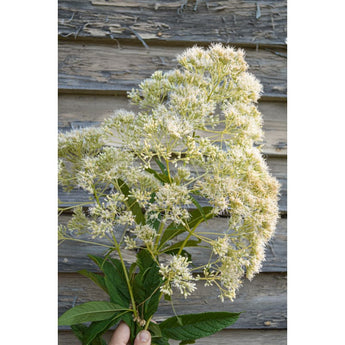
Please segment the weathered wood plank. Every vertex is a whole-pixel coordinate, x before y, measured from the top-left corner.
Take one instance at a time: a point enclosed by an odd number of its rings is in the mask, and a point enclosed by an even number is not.
[[[76,272],[82,269],[86,269],[95,272],[99,272],[98,267],[86,256],[89,254],[100,256],[104,255],[107,248],[102,246],[68,240],[59,245],[59,249],[58,266],[59,272]],[[287,272],[287,218],[279,219],[275,234],[271,241],[268,244],[266,250],[266,259],[260,272]],[[208,232],[221,233],[228,228],[228,219],[223,217],[218,217],[210,220],[206,223],[201,224],[198,228],[197,232]],[[198,267],[208,262],[210,252],[207,250],[202,250],[195,248],[188,248],[187,251],[191,253],[194,265]],[[125,251],[124,258],[130,263],[135,260],[135,251]],[[71,216],[64,214],[59,217],[59,224],[67,224]],[[92,241],[91,236],[83,235],[80,239],[87,241]],[[120,230],[115,234],[119,240],[124,229],[118,229]],[[109,245],[108,241],[99,239],[98,242]],[[180,241],[184,237],[181,235]]]
[[[234,329],[232,330],[224,330],[214,335],[196,341],[195,345],[227,345],[231,344],[242,345],[287,345],[287,334],[286,330],[238,330]],[[71,331],[59,331],[58,344],[61,345],[80,345],[80,343]],[[103,338],[109,343],[113,331],[107,331]],[[172,341],[168,342],[172,345],[178,345],[179,341],[170,340]]]
[[[198,313],[206,311],[222,311],[243,312],[238,321],[230,328],[239,329],[285,329],[287,316],[286,287],[286,274],[278,273],[261,273],[254,278],[251,282],[245,280],[239,291],[236,299],[232,302],[227,299],[223,304],[217,296],[218,294],[215,287],[204,287],[201,281],[197,282],[197,290],[193,295],[189,296],[187,302],[184,297],[176,292],[173,296],[173,302],[177,314],[194,313]],[[76,274],[59,273],[59,314],[63,313],[73,305],[76,305],[93,300],[108,300],[106,293],[87,278]],[[159,322],[173,315],[173,311],[169,302],[162,300],[159,308],[155,316],[155,320]],[[59,329],[64,330],[66,326]]]
[[[129,0],[125,1],[109,0],[94,0],[88,1],[82,0],[66,1],[60,0],[58,9],[59,13],[59,36],[68,38],[119,39],[143,40],[148,44],[152,42],[219,42],[244,45],[256,45],[285,46],[287,31],[287,0],[270,1],[238,0],[177,1]]]
[[[66,131],[78,127],[83,127],[96,125],[117,110],[124,109],[136,111],[136,107],[130,104],[128,100],[125,96],[85,95],[63,94],[59,96],[59,131]],[[265,133],[263,152],[268,155],[286,155],[287,151],[287,111],[286,102],[268,102],[264,101],[259,103],[258,107],[263,115],[264,120],[264,124],[263,128]]]
[[[136,87],[144,79],[151,76],[153,72],[159,69],[165,71],[176,67],[176,55],[182,52],[185,48],[181,47],[173,47],[151,46],[149,50],[141,46],[124,45],[120,48],[114,45],[95,43],[85,44],[78,42],[59,42],[59,86],[60,92],[89,92],[106,93],[118,91],[126,91]],[[261,49],[257,50],[248,48],[246,52],[246,59],[250,67],[249,70],[260,80],[264,87],[264,93],[265,97],[286,98],[287,87],[286,76],[287,65],[286,58],[273,52]]]

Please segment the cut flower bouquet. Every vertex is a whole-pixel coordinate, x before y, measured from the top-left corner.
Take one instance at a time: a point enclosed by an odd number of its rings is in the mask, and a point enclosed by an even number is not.
[[[197,288],[197,280],[203,283],[222,299],[234,299],[244,277],[251,279],[261,268],[266,244],[274,233],[278,216],[279,183],[270,174],[259,145],[262,140],[262,117],[256,106],[263,87],[248,70],[243,51],[213,43],[208,49],[197,47],[188,49],[177,57],[179,67],[169,72],[157,71],[128,94],[130,101],[137,106],[138,112],[119,110],[99,126],[59,134],[59,183],[67,192],[77,187],[87,192],[90,198],[88,206],[81,204],[73,206],[73,216],[66,226],[59,225],[59,241],[78,240],[78,235],[89,234],[95,243],[101,238],[108,240],[104,257],[90,256],[103,274],[81,271],[109,295],[109,301],[93,301],[78,305],[64,313],[59,319],[59,325],[69,325],[83,344],[105,344],[102,334],[121,320],[131,328],[131,342],[140,330],[150,330],[153,344],[169,344],[169,339],[179,340],[181,344],[194,343],[196,339],[210,335],[234,323],[240,313],[222,312],[176,315],[158,324],[151,322],[162,297],[171,302],[176,294],[182,294],[186,300]],[[201,231],[199,225],[216,216],[228,216],[228,226],[222,233]],[[189,250],[192,246],[207,253],[209,260],[196,268]],[[123,252],[132,250],[136,259],[130,264],[124,258]],[[62,207],[59,212],[67,211]]]

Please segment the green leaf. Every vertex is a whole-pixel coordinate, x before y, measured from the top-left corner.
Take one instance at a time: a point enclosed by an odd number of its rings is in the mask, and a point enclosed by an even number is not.
[[[112,302],[118,304],[124,308],[128,308],[130,301],[130,296],[128,290],[126,281],[125,276],[121,262],[117,259],[111,258],[106,259],[97,256],[89,255],[89,256],[99,267],[103,271],[104,275],[104,282],[106,290],[109,295]]]
[[[198,209],[189,211],[190,215],[190,220],[189,218],[188,225],[190,229],[191,229],[199,223],[203,222],[214,217],[214,216],[211,212],[213,208],[208,206],[204,206],[206,207],[202,207],[203,216],[200,210]],[[164,244],[168,241],[174,238],[180,234],[187,231],[187,229],[181,224],[177,224],[171,223],[165,230],[160,241],[160,245],[159,245],[158,249],[161,249]]]
[[[81,342],[84,344],[83,341],[83,337],[85,332],[87,331],[88,327],[83,324],[78,324],[76,325],[71,325],[71,328],[74,333],[80,341]],[[104,339],[100,336],[98,336],[89,344],[92,345],[107,345],[107,344]]]
[[[153,338],[151,344],[154,345],[169,345],[168,339],[163,337],[159,338]]]
[[[197,208],[204,219],[205,222],[207,220],[206,217],[204,210],[196,199],[190,194],[191,195],[189,195],[193,203]]]
[[[106,292],[109,294],[105,284],[105,280],[104,277],[98,274],[97,274],[88,271],[84,269],[80,271],[77,272],[84,276],[88,278],[89,278]]]
[[[71,328],[76,337],[82,342],[84,332],[85,332],[87,328],[88,327],[82,324],[77,324],[75,325],[71,325]]]
[[[154,159],[157,164],[161,170],[164,175],[169,176],[168,172],[164,164],[156,157]]]
[[[98,267],[103,271],[103,267],[106,261],[106,258],[98,257],[99,256],[94,256],[90,254],[89,253],[88,257],[95,262]]]
[[[129,277],[133,277],[132,276],[135,272],[135,270],[137,266],[136,262],[133,262],[130,267],[128,273]]]
[[[148,250],[142,249],[137,255],[137,261],[136,261],[139,268],[140,269],[139,274],[143,274],[144,271],[152,266],[153,266],[156,264]]]
[[[113,318],[105,320],[92,322],[90,326],[85,330],[84,335],[82,339],[82,343],[83,345],[87,345],[91,344],[92,341],[99,336],[101,336],[107,329],[113,325]],[[115,324],[117,321],[116,316],[115,318]]]
[[[183,341],[182,341],[178,344],[181,345],[194,344],[195,342],[195,340],[185,340]]]
[[[156,213],[151,211],[147,213],[147,218],[146,216],[147,222],[145,222],[157,231],[155,232],[158,232],[161,222],[162,215],[160,214],[158,214],[158,218],[154,217],[153,219],[150,218],[151,214]],[[156,193],[151,193],[151,197],[149,202],[152,204],[153,203],[154,203],[156,197]]]
[[[239,317],[240,313],[218,312],[207,312],[209,313],[189,314],[171,317],[160,324],[160,328],[163,336],[169,338],[177,340],[188,341],[197,339],[211,335],[234,323]]]
[[[187,261],[192,261],[192,255],[190,253],[183,249],[180,254],[180,255],[185,257],[189,260]],[[175,249],[174,249],[164,252],[167,254],[173,255],[177,255],[179,251],[179,249],[177,248]],[[195,264],[191,263],[192,266]]]
[[[125,276],[121,262],[119,260],[111,258],[105,264],[103,269],[105,276],[105,283],[110,295],[111,302],[116,303],[124,307],[128,308],[130,303],[130,297]]]
[[[181,225],[176,225],[173,223],[174,224],[170,224],[165,230],[161,238],[159,247],[157,248],[159,249],[168,241],[176,237],[180,234],[187,231],[186,228]]]
[[[60,316],[58,324],[61,325],[73,325],[86,322],[99,321],[107,319],[114,315],[115,313],[128,310],[116,304],[108,302],[102,301],[92,301],[74,307],[70,309]]]
[[[122,193],[128,198],[128,205],[130,205],[130,209],[134,216],[135,216],[135,220],[137,224],[145,224],[145,217],[141,208],[135,198],[131,197],[127,197],[129,196],[130,190],[128,186],[125,182],[120,179],[117,179],[118,183]]]
[[[136,276],[133,283],[133,290],[136,301],[139,306],[139,310],[144,319],[146,320],[152,316],[156,311],[158,307],[160,296],[160,292],[159,288],[162,282],[162,278],[159,272],[159,267],[156,262],[152,258],[150,253],[146,250],[141,250],[137,255],[137,263],[139,267],[139,272]]]
[[[125,313],[129,313],[130,312],[126,312],[118,314],[117,315],[109,319],[105,320],[92,322],[90,326],[88,327],[84,333],[83,339],[82,341],[83,345],[87,345],[91,344],[93,340],[97,337],[101,336],[105,332],[111,327],[116,324],[119,320]]]
[[[147,168],[144,170],[155,176],[159,181],[163,182],[163,184],[165,183],[169,183],[169,177],[167,175],[160,173],[158,173],[154,170],[150,168]]]
[[[134,322],[132,313],[127,313],[123,315],[119,318],[123,321],[129,326],[130,330],[130,343],[133,344],[136,336],[139,331],[136,322]]]
[[[150,322],[148,329],[151,332],[152,338],[161,338],[162,336],[162,335],[159,325],[152,322]]]

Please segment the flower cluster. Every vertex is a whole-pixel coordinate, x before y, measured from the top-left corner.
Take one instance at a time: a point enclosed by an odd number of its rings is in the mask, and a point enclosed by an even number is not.
[[[193,278],[192,274],[189,268],[188,269],[189,262],[187,258],[180,255],[176,255],[171,257],[171,259],[167,265],[161,264],[159,273],[163,276],[164,281],[164,285],[161,286],[160,290],[165,294],[170,296],[174,293],[172,288],[177,288],[185,298],[193,292],[196,288],[196,284],[193,282],[197,278]]]
[[[262,86],[254,76],[247,71],[248,67],[244,59],[244,51],[215,44],[206,49],[196,47],[188,49],[177,58],[180,68],[167,72],[157,71],[128,94],[131,102],[138,107],[138,112],[119,110],[103,122],[101,126],[59,135],[59,182],[67,189],[80,188],[88,192],[93,205],[86,210],[76,207],[68,228],[78,232],[89,232],[94,238],[105,237],[111,241],[120,237],[114,245],[130,248],[146,247],[158,263],[162,254],[169,253],[173,255],[168,265],[160,264],[160,272],[164,280],[161,290],[164,294],[170,295],[174,286],[186,297],[195,290],[196,286],[186,258],[180,255],[190,240],[199,243],[211,253],[209,263],[204,266],[204,280],[207,285],[216,284],[220,291],[220,299],[227,297],[233,299],[244,275],[250,279],[260,270],[266,244],[273,234],[277,222],[279,185],[276,179],[271,176],[258,144],[263,140],[262,117],[256,105],[262,91]],[[196,229],[201,222],[221,214],[229,215],[229,227],[216,239],[198,235]],[[182,236],[179,249],[171,246],[178,235]],[[61,234],[62,239],[67,236],[65,230]],[[122,236],[114,236],[120,229]]]

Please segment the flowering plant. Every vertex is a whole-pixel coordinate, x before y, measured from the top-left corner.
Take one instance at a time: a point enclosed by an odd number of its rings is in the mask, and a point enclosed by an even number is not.
[[[262,140],[262,117],[256,106],[263,88],[252,74],[248,73],[243,51],[215,44],[206,49],[195,47],[187,50],[177,57],[179,68],[168,72],[157,71],[128,94],[129,98],[139,109],[137,113],[121,110],[103,122],[100,127],[77,130],[59,135],[59,182],[67,191],[78,187],[89,193],[92,206],[85,208],[82,204],[73,206],[73,216],[67,225],[58,227],[60,241],[69,239],[78,240],[77,235],[89,232],[96,243],[99,238],[105,238],[110,242],[104,257],[90,256],[104,274],[81,271],[110,295],[110,302],[98,301],[88,302],[70,309],[59,318],[59,325],[70,325],[83,344],[105,344],[101,335],[122,319],[131,328],[131,341],[141,329],[148,329],[152,334],[153,344],[169,344],[168,339],[180,340],[182,344],[192,343],[198,338],[210,335],[234,323],[240,313],[219,312],[174,316],[159,324],[150,322],[163,295],[169,301],[179,292],[186,298],[195,291],[197,279],[218,290],[219,298],[233,300],[244,276],[250,279],[259,271],[264,257],[264,248],[274,231],[278,216],[278,182],[270,175],[257,143]],[[221,233],[199,231],[198,225],[218,215],[227,215],[229,220],[228,228]],[[208,252],[209,261],[200,267],[193,267],[189,247],[197,247]],[[136,261],[130,265],[124,261],[123,250],[136,251]]]

